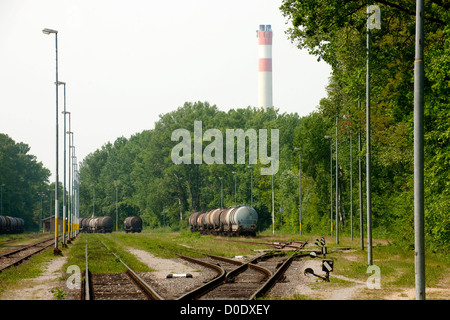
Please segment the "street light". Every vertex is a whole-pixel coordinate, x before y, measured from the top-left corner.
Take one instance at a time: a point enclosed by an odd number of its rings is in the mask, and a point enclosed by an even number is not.
[[[55,84],[56,90],[56,161],[55,194],[55,241],[54,254],[60,254],[61,250],[58,247],[58,82],[58,54],[57,37],[58,31],[51,29],[46,28],[41,31],[47,35],[51,34],[55,34],[55,41],[56,63],[56,80]]]
[[[3,215],[3,188],[5,185],[6,184],[2,184],[0,185],[1,187],[1,194],[0,209],[1,207],[0,215]]]
[[[300,235],[302,235],[302,215],[301,208],[302,210],[301,195],[301,149],[299,148],[294,148],[295,151],[299,151],[299,227]]]
[[[223,206],[223,177],[219,177],[219,178],[221,182],[221,205],[220,207],[222,210]]]
[[[114,180],[115,189],[116,193],[116,233],[118,230],[118,185],[116,180]]]
[[[237,206],[237,202],[236,187],[236,173],[234,170],[232,173],[234,175],[234,179],[235,189],[234,187],[235,191],[235,206]]]
[[[274,234],[275,221],[274,216],[274,177],[273,168],[273,164],[271,165],[272,173],[271,177],[272,183],[272,218],[273,232],[273,236]],[[268,160],[272,162],[272,161],[276,160],[274,158],[270,157],[268,157]]]
[[[73,132],[70,131],[71,129],[71,117],[70,112],[65,112],[70,115],[69,116],[69,129],[70,130],[65,133],[69,135],[68,137],[69,143],[69,152],[68,159],[69,157],[68,166],[69,171],[68,182],[68,235],[68,243],[71,243],[72,234],[73,228],[72,224],[73,220],[72,214],[73,214],[72,208],[72,204],[71,206],[73,200],[71,190],[72,192],[72,180],[71,182],[72,177],[71,170],[72,172],[71,159],[71,149],[75,147],[72,144],[71,135],[73,138]]]
[[[66,112],[66,83],[61,81],[60,81],[56,83],[58,84],[56,85],[63,85],[64,87],[64,111],[61,112],[64,116],[64,156],[63,154],[64,162],[64,172],[63,177],[64,175],[63,184],[63,241],[62,245],[63,247],[67,247],[66,240],[66,206],[67,208],[66,201],[66,139],[67,141],[66,134],[66,114],[69,112]]]
[[[332,137],[327,135],[323,137],[330,140],[330,211],[331,231],[331,237],[333,237],[333,189],[332,187],[333,183],[332,172],[333,174],[332,165]]]
[[[247,168],[251,169],[251,207],[253,207],[253,167],[251,166],[247,166]]]

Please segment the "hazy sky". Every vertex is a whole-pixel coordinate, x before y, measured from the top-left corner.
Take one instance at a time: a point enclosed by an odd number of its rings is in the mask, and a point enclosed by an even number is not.
[[[175,110],[187,101],[207,101],[223,111],[257,105],[258,46],[256,31],[260,24],[272,24],[273,35],[273,103],[281,112],[294,113],[304,116],[314,110],[325,93],[331,67],[293,45],[284,33],[288,26],[279,9],[282,0],[174,0],[170,1],[138,0],[0,0],[0,133],[6,133],[17,142],[23,142],[31,145],[31,151],[52,173],[53,183],[55,168],[55,36],[42,34],[42,28],[58,29],[59,80],[66,82],[66,108],[70,111],[78,162],[104,144],[121,136],[128,137],[140,131],[153,128],[160,115]],[[60,112],[60,180],[62,176],[63,116]],[[59,112],[63,110],[63,89],[60,85]]]

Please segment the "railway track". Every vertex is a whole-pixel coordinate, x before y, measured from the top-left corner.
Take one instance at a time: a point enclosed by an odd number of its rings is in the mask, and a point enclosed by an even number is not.
[[[13,266],[15,266],[21,263],[32,256],[41,252],[54,245],[55,241],[53,237],[45,240],[34,243],[6,253],[0,254],[0,272],[1,272]]]
[[[89,270],[89,258],[86,242],[86,262],[85,281],[81,289],[81,299],[84,300],[165,300],[158,293],[135,272],[128,266],[113,252],[111,252],[126,269],[126,272],[122,273],[105,273],[101,274],[97,273],[91,273]],[[110,252],[110,249],[102,242],[102,243]]]
[[[213,268],[217,271],[218,276],[203,286],[193,290],[178,298],[178,300],[186,300],[190,299],[205,300],[220,300],[224,299],[231,300],[251,300],[262,295],[267,292],[289,265],[288,263],[279,271],[276,270],[280,261],[271,262],[270,267],[274,272],[268,268],[269,264],[265,266],[257,264],[258,258],[246,263],[222,257],[208,255],[205,259],[196,259],[184,256],[180,256],[180,258],[209,267]],[[263,260],[272,259],[272,255],[266,254]]]

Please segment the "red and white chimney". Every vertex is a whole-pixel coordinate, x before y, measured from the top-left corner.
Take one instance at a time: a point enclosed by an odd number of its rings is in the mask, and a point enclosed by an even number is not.
[[[272,90],[272,38],[273,34],[272,32],[271,25],[260,25],[257,31],[258,43],[259,71],[258,74],[258,106],[265,110],[269,107],[273,107]]]

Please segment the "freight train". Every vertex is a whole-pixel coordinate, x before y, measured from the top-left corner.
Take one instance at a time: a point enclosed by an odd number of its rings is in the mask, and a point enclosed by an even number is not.
[[[13,217],[7,216],[0,216],[0,234],[10,233],[22,233],[24,230],[24,220],[20,218]]]
[[[103,217],[87,218],[80,218],[79,224],[80,228],[80,232],[89,233],[108,233],[112,232],[113,226],[113,221],[111,217],[107,216],[101,216]]]
[[[127,217],[124,221],[124,229],[126,233],[131,232],[133,233],[136,232],[140,233],[142,230],[142,220],[140,217],[136,216],[129,216],[131,217]]]
[[[189,220],[189,224],[191,232],[200,232],[201,234],[224,235],[224,236],[231,235],[248,235],[255,236],[256,234],[258,218],[258,214],[254,208],[250,206],[243,205],[241,206],[237,206],[225,208],[219,208],[204,212],[196,212],[190,215]]]

